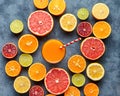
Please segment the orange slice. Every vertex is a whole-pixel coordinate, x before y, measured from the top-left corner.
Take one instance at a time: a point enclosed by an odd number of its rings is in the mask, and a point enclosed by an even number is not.
[[[32,53],[36,51],[38,47],[38,42],[37,38],[33,35],[29,34],[24,34],[26,35],[21,36],[18,42],[18,46],[21,51],[25,53]]]
[[[92,13],[93,17],[94,17],[99,20],[103,20],[107,18],[109,14],[109,9],[107,5],[103,3],[98,3],[94,5],[92,9]]]
[[[68,66],[69,70],[73,72],[74,73],[80,73],[84,71],[86,67],[86,61],[83,56],[79,55],[74,55],[70,57],[68,61]]]
[[[55,96],[57,95],[52,94],[48,94],[45,96]]]
[[[77,25],[77,21],[76,17],[72,14],[71,13],[67,13],[63,15],[60,19],[60,25],[63,30],[67,32],[71,32],[75,29]]]
[[[50,13],[57,16],[63,14],[66,8],[66,4],[65,0],[51,0],[48,6],[48,9]]]
[[[97,85],[93,83],[90,83],[86,84],[84,88],[84,92],[85,96],[98,96],[99,94],[99,89]]]
[[[33,64],[29,67],[28,74],[31,80],[35,81],[39,81],[43,80],[46,74],[46,68],[43,64],[39,63],[35,63]]]
[[[5,66],[5,71],[7,75],[11,77],[15,77],[19,75],[21,71],[21,67],[19,63],[15,60],[12,60],[8,62],[7,63]]]
[[[34,6],[39,9],[43,9],[47,7],[49,2],[48,0],[33,0]]]
[[[93,32],[94,36],[98,37],[96,38],[104,39],[110,36],[111,32],[111,28],[110,24],[104,21],[98,21],[100,22],[95,23],[93,27]]]
[[[80,91],[77,87],[71,86],[70,85],[68,89],[64,94],[64,96],[81,96]]]
[[[96,81],[101,80],[103,77],[105,73],[105,71],[102,65],[98,63],[93,63],[89,64],[86,71],[87,75],[91,80]]]
[[[14,80],[14,84],[13,85],[16,92],[23,94],[23,93],[27,93],[29,91],[31,84],[30,79],[29,81],[28,77],[24,76],[20,76],[18,77]]]

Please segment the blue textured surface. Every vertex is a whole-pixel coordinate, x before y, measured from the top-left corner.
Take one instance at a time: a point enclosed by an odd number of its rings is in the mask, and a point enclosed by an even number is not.
[[[110,23],[112,28],[112,33],[109,38],[108,38],[104,40],[106,46],[106,50],[105,54],[96,62],[102,63],[104,67],[106,72],[105,73],[105,77],[101,80],[95,84],[99,84],[98,85],[100,89],[100,95],[98,96],[120,96],[120,68],[120,50],[119,52],[120,44],[120,22],[118,22],[120,18],[120,1],[118,0],[66,0],[67,5],[66,12],[67,13],[72,13],[76,15],[78,9],[82,7],[87,7],[91,13],[92,6],[96,3],[101,2],[105,3],[109,6],[110,10],[110,14],[106,21]],[[36,10],[36,9],[33,4],[32,0],[0,0],[0,50],[2,49],[3,44],[7,43],[8,42],[14,42],[17,46],[17,42],[20,36],[27,33],[31,33],[30,32],[27,27],[27,19],[30,13]],[[67,61],[70,56],[76,54],[82,54],[79,50],[79,46],[81,42],[81,41],[74,44],[68,47],[66,56],[63,61],[56,65],[51,65],[49,64],[45,61],[44,60],[41,55],[41,47],[46,40],[53,38],[58,39],[66,43],[78,37],[76,30],[74,32],[70,33],[66,33],[60,29],[59,22],[58,22],[60,17],[58,17],[52,16],[54,17],[55,25],[53,30],[50,34],[45,37],[38,37],[38,39],[40,43],[39,49],[33,54],[34,62],[41,62],[46,65],[47,69],[48,70],[53,67],[60,67],[64,68],[68,71],[70,75],[74,74],[70,72],[67,67]],[[11,78],[6,75],[4,69],[5,65],[8,60],[3,57],[0,52],[0,96],[21,96],[20,94],[16,93],[13,88],[13,82],[15,78]],[[10,22],[15,19],[19,19],[22,20],[25,26],[23,33],[16,35],[10,32],[9,26]],[[93,24],[97,21],[92,17],[90,12],[90,16],[87,21],[91,22]],[[23,75],[28,76],[27,72],[28,68],[23,68],[21,74],[19,75]],[[37,83],[32,81],[32,85],[37,84],[41,85],[44,89],[45,90],[46,90],[44,86],[43,81]],[[13,59],[17,60],[21,52],[19,51],[17,56]],[[81,96],[85,96],[83,94],[83,87],[78,89],[82,90],[81,91]],[[89,80],[86,76],[86,83],[91,82],[93,81]],[[28,93],[21,95],[23,96],[28,96]],[[87,60],[87,64],[88,64],[93,61],[91,61]],[[47,94],[47,91],[45,91],[45,94]],[[79,24],[80,20],[78,20]],[[85,71],[84,74],[86,75]],[[48,8],[44,9],[47,10],[47,9]]]

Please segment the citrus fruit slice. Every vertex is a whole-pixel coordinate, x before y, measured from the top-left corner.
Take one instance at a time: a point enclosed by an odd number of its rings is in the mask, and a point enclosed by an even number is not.
[[[17,47],[14,43],[8,42],[10,43],[7,43],[3,46],[2,51],[2,55],[6,58],[10,59],[15,57],[17,55],[18,51]]]
[[[91,35],[92,33],[92,25],[88,22],[83,22],[79,23],[77,27],[77,31],[78,35],[80,35],[82,37],[87,37]]]
[[[70,78],[68,74],[64,69],[60,68],[52,68],[47,74],[45,77],[44,81],[46,89],[52,94],[57,95],[59,95],[65,92],[68,88],[70,84]]]
[[[87,75],[91,80],[96,81],[101,80],[103,77],[105,73],[105,71],[102,65],[98,63],[93,63],[89,64],[86,70]]]
[[[78,18],[81,20],[86,20],[89,16],[89,12],[87,8],[80,8],[77,13]]]
[[[47,41],[46,41],[42,48],[42,55],[45,60],[50,63],[55,64],[61,61],[64,57],[66,53],[66,49],[65,48],[61,48],[59,47],[64,45],[63,44],[61,41],[55,39],[51,39]]]
[[[45,96],[55,96],[57,95],[52,94],[48,94]]]
[[[31,32],[35,35],[40,36],[44,36],[51,32],[53,28],[54,22],[52,17],[48,12],[41,10],[37,10],[39,11],[35,11],[30,14],[28,18],[28,27]]]
[[[15,77],[19,75],[21,71],[21,67],[19,63],[15,60],[11,60],[7,62],[5,66],[5,71],[7,75],[11,77]]]
[[[79,55],[74,55],[70,57],[68,61],[68,66],[69,70],[73,72],[74,73],[80,73],[84,71],[86,67],[86,61],[83,56]]]
[[[88,37],[82,41],[80,51],[81,49],[82,54],[88,59],[93,60],[97,60],[98,59],[104,54],[105,50],[105,46],[103,41],[98,38],[94,37]]]
[[[67,32],[71,32],[75,29],[77,25],[77,21],[76,17],[72,14],[71,13],[67,13],[63,15],[62,16],[60,19],[60,25],[63,30]]]
[[[38,43],[39,44],[37,39],[34,35],[28,34],[24,34],[26,35],[22,35],[19,39],[18,44],[19,49],[23,52],[26,53],[32,53],[36,51],[38,47]]]
[[[65,0],[51,0],[48,6],[48,9],[51,14],[57,16],[63,14],[66,8],[66,4]]]
[[[33,57],[29,54],[21,54],[19,58],[19,63],[22,65],[20,66],[27,67],[31,65],[33,61]]]
[[[109,15],[109,8],[106,4],[102,3],[98,3],[94,5],[92,9],[92,13],[93,17],[99,20],[103,20],[107,18]]]
[[[82,87],[85,83],[85,76],[82,74],[74,74],[72,77],[72,82],[74,86],[78,87]]]
[[[24,76],[20,76],[18,77],[14,80],[14,84],[13,85],[16,92],[23,94],[23,93],[27,93],[29,91],[31,84],[30,79],[29,81],[28,77]]]
[[[89,83],[85,85],[84,90],[84,95],[87,96],[98,96],[99,94],[99,89],[97,85],[93,83]]]
[[[80,91],[79,89],[74,86],[69,86],[68,90],[64,93],[64,96],[81,96]]]
[[[24,25],[22,21],[17,19],[13,20],[10,24],[10,28],[11,32],[15,33],[16,34],[17,34],[22,32],[24,28]]]
[[[43,9],[47,7],[49,2],[48,0],[33,0],[34,6],[39,9]]]
[[[28,74],[31,80],[35,81],[39,81],[43,80],[46,74],[46,69],[45,65],[44,65],[40,63],[35,63],[33,64],[29,67]]]
[[[35,85],[31,87],[29,91],[29,96],[44,96],[44,91],[42,87],[38,85]]]
[[[110,36],[111,32],[111,28],[110,24],[104,21],[100,21],[96,23],[95,23],[93,27],[93,33],[95,37],[102,39],[104,39]]]

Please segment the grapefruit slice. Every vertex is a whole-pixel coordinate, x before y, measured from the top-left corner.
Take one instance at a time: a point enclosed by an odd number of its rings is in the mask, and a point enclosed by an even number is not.
[[[18,50],[15,44],[10,42],[8,43],[7,43],[3,46],[2,51],[2,55],[6,58],[10,59],[15,57],[17,54]]]
[[[14,80],[14,84],[13,85],[16,92],[23,94],[23,93],[27,93],[29,91],[31,84],[30,79],[29,81],[28,77],[24,76],[20,76],[18,77]]]
[[[77,87],[73,86],[69,86],[68,90],[64,93],[64,96],[81,96],[80,91]]]
[[[105,71],[102,65],[98,63],[93,63],[89,64],[86,71],[87,75],[90,79],[94,81],[98,81],[102,79],[104,77]]]
[[[40,36],[44,36],[51,32],[53,28],[54,22],[52,16],[47,12],[42,10],[39,10],[32,12],[28,18],[28,27],[31,32],[35,35]]]
[[[82,37],[87,37],[91,35],[92,33],[92,25],[88,22],[83,22],[79,23],[77,27],[77,31],[78,35],[80,35]]]
[[[70,84],[70,78],[68,74],[64,69],[60,68],[52,68],[47,74],[44,80],[45,86],[48,91],[52,94],[57,95],[59,95],[65,92],[68,88]]]
[[[29,96],[44,96],[44,91],[42,87],[38,85],[35,85],[31,87],[29,91]]]
[[[55,96],[57,95],[52,94],[48,94],[45,96]]]
[[[89,83],[85,85],[84,90],[84,95],[87,96],[99,96],[99,90],[98,86],[94,83]]]
[[[105,50],[105,46],[103,41],[98,38],[94,37],[88,37],[82,41],[80,49],[83,55],[88,59],[93,60],[97,60],[98,59],[104,54]]]

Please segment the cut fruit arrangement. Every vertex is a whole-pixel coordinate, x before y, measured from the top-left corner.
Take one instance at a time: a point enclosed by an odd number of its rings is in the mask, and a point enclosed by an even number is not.
[[[105,70],[102,64],[93,61],[97,60],[104,55],[105,51],[105,45],[102,39],[105,39],[109,37],[111,33],[111,28],[110,24],[105,21],[99,21],[95,23],[93,27],[92,26],[90,22],[84,21],[83,20],[86,20],[89,16],[89,12],[87,8],[82,8],[78,9],[77,16],[78,18],[74,15],[70,13],[65,13],[67,14],[62,15],[65,11],[66,7],[66,3],[65,0],[51,0],[49,3],[49,0],[33,0],[33,3],[35,7],[39,9],[43,9],[47,7],[48,5],[48,9],[49,13],[46,11],[42,10],[38,10],[31,13],[28,18],[28,28],[32,34],[25,34],[20,37],[18,41],[18,47],[21,52],[24,52],[19,56],[19,60],[10,60],[6,63],[5,68],[5,73],[10,77],[15,77],[14,83],[13,86],[16,92],[21,93],[19,94],[27,93],[29,90],[29,96],[55,96],[59,95],[70,96],[81,96],[81,92],[78,88],[84,86],[83,91],[85,96],[98,96],[100,92],[99,86],[97,84],[93,83],[92,82],[93,81],[97,81],[101,80],[104,76],[105,74]],[[51,33],[53,29],[54,25],[54,20],[52,16],[52,15],[57,16],[63,15],[60,18],[59,22],[60,26],[64,31],[69,33],[76,29],[76,33],[81,37],[84,39],[79,46],[80,46],[80,50],[78,51],[81,51],[82,55],[78,54],[71,55],[69,59],[68,58],[67,66],[71,73],[75,73],[71,76],[71,79],[69,73],[63,68],[57,67],[51,68],[48,72],[45,65],[39,62],[35,63],[33,63],[34,61],[32,55],[32,53],[36,52],[39,46],[39,42],[36,36],[45,36]],[[78,38],[70,42],[71,43],[64,44],[60,41],[55,39],[51,39],[45,42],[45,43],[41,49],[42,56],[44,60],[51,64],[55,65],[64,59],[66,52],[66,48],[67,46],[79,41],[82,38]],[[93,6],[92,10],[92,14],[95,19],[100,20],[104,20],[108,17],[109,13],[109,9],[107,5],[102,3],[98,3]],[[12,59],[16,56],[18,51],[17,46],[12,42],[11,42],[4,44],[4,45],[2,49],[2,54],[5,58]],[[16,34],[22,32],[24,27],[22,21],[16,19],[11,22],[10,27],[11,32]],[[35,82],[40,82],[44,81],[44,85],[46,89],[49,93],[45,94],[44,88],[43,88],[39,85],[32,85],[31,80]],[[19,76],[21,71],[22,71],[22,67],[29,67],[28,70],[28,74],[29,78],[26,76]],[[86,84],[86,80],[88,76],[88,78],[92,80],[92,81]],[[91,60],[89,61],[94,63],[87,64],[86,59]],[[83,21],[81,22],[77,25],[77,19],[79,19]],[[84,76],[84,71],[86,70],[87,77]],[[93,36],[91,36],[93,31]]]

